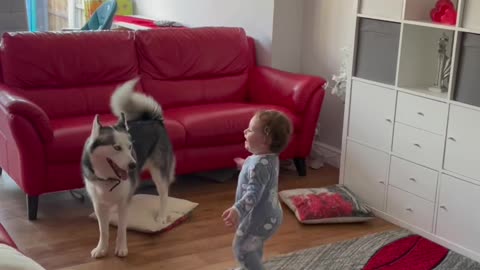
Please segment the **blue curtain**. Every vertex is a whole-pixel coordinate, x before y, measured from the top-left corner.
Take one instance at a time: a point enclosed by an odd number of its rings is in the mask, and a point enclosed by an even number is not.
[[[48,31],[48,0],[25,0],[28,21],[29,31],[35,32],[38,31]]]
[[[37,0],[26,0],[26,4],[28,23],[29,31],[35,32],[36,30],[37,32]]]

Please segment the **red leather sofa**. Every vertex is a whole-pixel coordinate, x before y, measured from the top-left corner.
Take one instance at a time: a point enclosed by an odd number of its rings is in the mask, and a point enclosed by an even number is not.
[[[0,244],[5,244],[14,248],[17,248],[16,244],[14,242],[10,236],[1,223],[0,224]]]
[[[292,120],[295,129],[292,141],[281,157],[294,159],[300,175],[306,175],[305,160],[311,149],[315,128],[324,97],[323,85],[326,81],[322,78],[284,72],[256,64],[254,43],[241,28],[205,27],[206,28],[145,30],[139,31],[87,31],[83,32],[3,33],[0,54],[0,166],[12,177],[27,196],[29,220],[36,219],[39,194],[80,188],[84,186],[80,171],[80,161],[83,144],[89,134],[94,115],[99,113],[102,123],[113,123],[117,120],[110,114],[109,101],[110,95],[117,85],[140,74],[141,80],[137,90],[152,96],[163,105],[166,127],[173,143],[177,161],[177,175],[216,169],[234,167],[233,157],[248,155],[243,146],[243,132],[255,110],[271,108],[285,112]]]

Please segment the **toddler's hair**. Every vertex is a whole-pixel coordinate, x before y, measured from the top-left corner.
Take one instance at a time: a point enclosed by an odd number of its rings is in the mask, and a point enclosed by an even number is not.
[[[261,122],[264,134],[271,139],[270,150],[274,153],[280,153],[287,147],[291,137],[293,128],[290,120],[284,113],[274,110],[261,110],[256,113],[254,117],[257,117]]]

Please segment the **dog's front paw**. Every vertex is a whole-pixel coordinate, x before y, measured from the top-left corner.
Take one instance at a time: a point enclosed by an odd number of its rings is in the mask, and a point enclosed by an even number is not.
[[[158,216],[156,219],[156,222],[162,225],[164,225],[168,224],[167,219],[167,217],[162,217]]]
[[[169,217],[167,215],[163,215],[159,213],[157,213],[154,217],[155,222],[156,222],[162,225],[167,225],[168,223]]]
[[[126,244],[117,244],[117,245],[115,249],[115,255],[119,257],[126,257],[128,254],[128,249]]]
[[[91,253],[91,257],[94,258],[101,258],[106,256],[108,251],[108,247],[98,246],[92,250]]]

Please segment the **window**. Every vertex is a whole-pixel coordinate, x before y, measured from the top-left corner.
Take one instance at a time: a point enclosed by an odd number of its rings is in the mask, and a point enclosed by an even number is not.
[[[85,5],[84,4],[84,0],[73,0],[75,1],[74,10],[74,23],[73,27],[77,28],[82,27],[85,23],[85,14],[84,9]]]
[[[85,0],[67,0],[68,2],[68,27],[71,28],[78,28],[82,27],[85,23]]]

